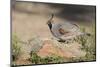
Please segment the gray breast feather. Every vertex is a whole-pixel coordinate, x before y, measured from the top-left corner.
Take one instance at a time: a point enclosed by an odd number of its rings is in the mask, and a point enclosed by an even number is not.
[[[63,35],[61,35],[58,30],[59,29],[61,25],[59,24],[52,24],[52,30],[51,28],[52,33],[55,37],[59,38]]]

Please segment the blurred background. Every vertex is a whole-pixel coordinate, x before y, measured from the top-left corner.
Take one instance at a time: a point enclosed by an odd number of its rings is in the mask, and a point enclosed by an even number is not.
[[[34,35],[36,35],[40,37],[45,39],[46,38],[51,38],[52,36],[50,32],[46,23],[50,17],[52,13],[56,16],[53,19],[55,23],[63,22],[76,23],[83,26],[83,25],[87,27],[91,26],[91,24],[95,24],[96,16],[95,17],[96,11],[96,10],[95,6],[85,5],[64,4],[49,3],[33,2],[24,2],[12,0],[12,31],[17,33],[22,40],[28,39]]]

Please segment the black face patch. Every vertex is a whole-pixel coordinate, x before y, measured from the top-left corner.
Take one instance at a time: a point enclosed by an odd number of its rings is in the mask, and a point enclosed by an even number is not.
[[[48,25],[51,31],[52,25],[50,22]]]

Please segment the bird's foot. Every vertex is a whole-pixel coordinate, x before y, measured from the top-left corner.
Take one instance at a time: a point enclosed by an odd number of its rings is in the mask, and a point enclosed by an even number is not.
[[[68,44],[73,42],[73,39],[68,39],[64,42]]]
[[[66,42],[66,40],[58,40],[58,42]]]

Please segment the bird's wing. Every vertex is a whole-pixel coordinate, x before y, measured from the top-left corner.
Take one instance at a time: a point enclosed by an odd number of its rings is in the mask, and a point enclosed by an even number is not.
[[[64,23],[60,24],[60,25],[58,30],[61,35],[64,35],[70,33],[71,24],[70,26],[69,22],[67,25],[67,23]]]
[[[60,28],[58,29],[63,30],[64,33],[74,32],[78,32],[79,31],[79,27],[75,24],[68,23],[65,23],[61,24]],[[62,32],[62,31],[61,30],[61,32]]]
[[[64,35],[65,34],[69,33],[69,31],[65,31],[64,29],[60,28],[58,30],[60,34]]]

